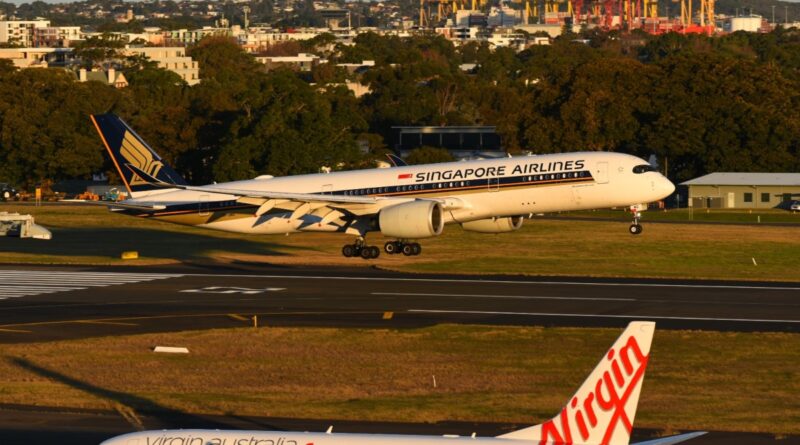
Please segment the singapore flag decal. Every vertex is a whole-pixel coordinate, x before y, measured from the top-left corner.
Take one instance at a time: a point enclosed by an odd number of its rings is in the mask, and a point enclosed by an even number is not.
[[[400,174],[398,175],[398,179],[402,180],[403,179],[412,179],[412,175],[411,173],[407,173],[405,174]]]

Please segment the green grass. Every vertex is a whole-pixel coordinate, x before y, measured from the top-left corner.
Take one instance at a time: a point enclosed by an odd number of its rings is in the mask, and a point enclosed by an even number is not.
[[[305,264],[372,266],[404,271],[479,274],[573,275],[613,277],[636,277],[800,281],[800,226],[690,224],[646,224],[643,235],[633,236],[627,233],[628,221],[530,219],[519,232],[494,235],[465,232],[457,226],[447,226],[442,236],[422,241],[423,253],[420,257],[388,256],[372,261],[341,257],[340,247],[353,238],[336,234],[311,233],[267,236],[249,236],[173,225],[112,214],[100,208],[68,206],[22,207],[0,206],[0,210],[13,210],[33,214],[38,222],[53,230],[54,238],[50,241],[9,238],[0,238],[0,263],[111,264],[158,264],[176,262],[228,262],[239,261],[288,265]],[[120,260],[120,253],[127,250],[138,250],[141,259],[132,261]],[[378,234],[370,234],[368,241],[381,246],[387,240]]]
[[[5,346],[0,360],[0,402],[63,407],[106,408],[121,404],[138,411],[161,409],[197,413],[426,422],[444,420],[516,422],[526,424],[542,421],[556,414],[621,331],[617,329],[593,329],[440,325],[416,330],[289,328],[252,328],[157,334]],[[636,419],[637,426],[669,430],[702,429],[800,434],[800,356],[800,335],[780,333],[728,333],[657,330]],[[148,347],[157,344],[187,346],[191,352],[188,356],[153,354]]]
[[[800,213],[794,213],[780,209],[760,209],[746,210],[738,209],[734,210],[722,209],[702,209],[680,208],[682,209],[652,210],[642,212],[643,222],[652,221],[698,222],[718,223],[773,224],[796,224],[800,227]],[[618,219],[622,221],[630,221],[631,217],[630,213],[623,210],[615,210],[608,209],[602,210],[554,213],[546,216],[559,216],[589,218]]]

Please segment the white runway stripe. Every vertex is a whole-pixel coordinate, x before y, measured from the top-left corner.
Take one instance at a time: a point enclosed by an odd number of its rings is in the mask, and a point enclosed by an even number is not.
[[[36,271],[0,270],[0,300],[5,299],[72,291],[77,290],[83,290],[94,287],[105,287],[117,285],[151,281],[183,276],[181,274],[105,272],[75,272],[42,270]]]

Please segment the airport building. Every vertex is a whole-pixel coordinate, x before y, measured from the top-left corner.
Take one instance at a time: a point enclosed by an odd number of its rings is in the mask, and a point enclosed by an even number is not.
[[[728,208],[732,209],[771,208],[782,207],[795,200],[800,200],[800,173],[712,173],[707,175],[684,182],[679,185],[688,186],[688,206],[696,208]]]
[[[406,157],[412,150],[423,147],[443,148],[449,151],[455,159],[473,159],[505,157],[506,153],[501,146],[500,136],[496,132],[495,127],[487,126],[403,126],[392,128],[396,135],[396,142],[393,147],[395,152],[402,157]]]

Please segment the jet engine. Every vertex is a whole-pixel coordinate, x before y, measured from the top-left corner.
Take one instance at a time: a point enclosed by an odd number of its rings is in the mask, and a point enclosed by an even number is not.
[[[419,200],[382,208],[378,216],[380,231],[386,236],[403,239],[416,239],[437,236],[442,233],[444,225],[443,211],[440,203],[428,200]]]
[[[485,233],[502,233],[515,231],[521,228],[524,220],[524,216],[512,216],[514,217],[491,218],[466,222],[461,224],[462,228],[466,231]]]

